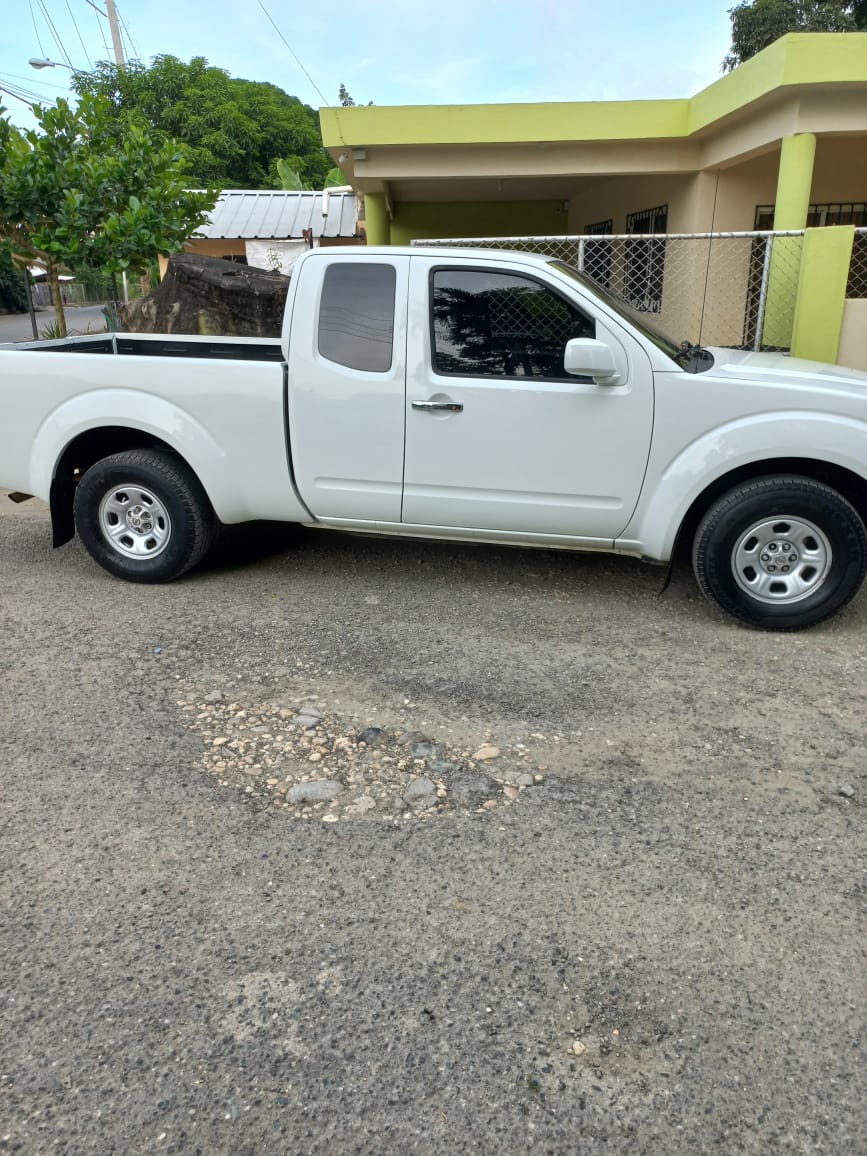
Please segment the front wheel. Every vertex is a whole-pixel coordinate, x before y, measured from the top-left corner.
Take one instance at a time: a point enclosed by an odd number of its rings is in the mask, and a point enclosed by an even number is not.
[[[200,561],[212,542],[215,520],[211,506],[198,480],[183,462],[165,451],[135,450],[114,454],[94,464],[82,477],[75,494],[75,523],[83,543],[93,558],[107,571],[129,581],[147,583],[166,582],[180,575]]]
[[[703,593],[723,610],[755,628],[792,631],[805,628],[832,616],[852,599],[861,585],[867,566],[867,535],[861,517],[849,502],[829,486],[802,476],[763,477],[736,487],[710,507],[699,526],[693,542],[693,569]]]

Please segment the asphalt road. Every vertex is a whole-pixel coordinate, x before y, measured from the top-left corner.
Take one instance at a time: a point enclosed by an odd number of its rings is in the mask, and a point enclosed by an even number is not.
[[[0,517],[2,787],[0,1149],[19,1152],[332,1153],[847,1153],[867,1150],[864,1085],[865,677],[867,594],[831,623],[799,636],[752,633],[725,620],[703,600],[684,571],[660,597],[661,573],[626,560],[289,534],[275,527],[233,533],[203,569],[166,588],[126,586],[96,569],[76,543],[51,553],[44,514]],[[447,806],[424,817],[297,818],[201,769],[206,743],[190,721],[220,695],[244,708],[314,700],[353,729],[371,724],[420,731],[456,750],[487,741],[501,747],[500,771],[544,774],[511,804],[485,811]]]
[[[102,305],[89,305],[87,306],[67,306],[65,313],[69,335],[103,332],[106,328]],[[0,315],[0,343],[6,342],[33,341],[32,325],[29,313]],[[57,314],[52,307],[42,307],[36,311],[37,327],[40,334],[48,326],[54,323]]]

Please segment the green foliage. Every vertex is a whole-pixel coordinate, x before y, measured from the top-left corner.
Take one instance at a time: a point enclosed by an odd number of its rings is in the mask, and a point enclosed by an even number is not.
[[[66,336],[66,327],[59,321],[55,321],[47,324],[40,329],[41,338],[50,340],[62,338]]]
[[[287,159],[278,159],[275,166],[280,183],[280,189],[288,191],[297,191],[302,190],[304,186],[300,175],[296,168],[292,167]]]
[[[0,250],[0,308],[13,312],[25,312],[27,308],[27,300],[23,282],[24,271],[14,267],[10,253],[4,250]]]
[[[321,187],[331,161],[322,147],[317,112],[273,84],[231,77],[225,70],[209,65],[205,57],[193,57],[188,64],[169,54],[154,57],[150,67],[132,61],[122,69],[102,61],[93,73],[74,73],[73,86],[79,94],[87,93],[108,99],[117,116],[133,111],[146,121],[157,140],[174,139],[188,146],[191,177],[197,183],[231,188],[279,187],[275,162],[285,157],[307,187]]]
[[[13,253],[17,262],[39,263],[47,270],[59,319],[63,318],[57,275],[59,265],[114,271],[145,269],[156,253],[168,254],[181,248],[216,202],[216,191],[190,191],[184,149],[171,140],[156,141],[148,126],[130,114],[117,115],[109,102],[85,93],[74,110],[63,98],[50,107],[33,106],[39,130],[16,131],[5,117],[0,124],[0,245]]]
[[[729,71],[753,56],[788,32],[844,32],[867,28],[867,0],[848,2],[841,0],[746,0],[729,11],[732,27],[732,45],[722,65],[724,71]]]

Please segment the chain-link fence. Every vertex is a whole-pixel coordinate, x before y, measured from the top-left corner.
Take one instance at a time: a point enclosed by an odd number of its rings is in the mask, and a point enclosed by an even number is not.
[[[150,290],[143,287],[140,276],[128,276],[125,291],[121,275],[117,275],[116,283],[109,274],[82,275],[73,279],[62,279],[60,283],[64,304],[75,306],[102,304],[111,304],[118,301],[131,300],[138,299]],[[50,307],[52,303],[50,285],[45,281],[38,281],[31,286],[34,304],[39,307]]]
[[[855,233],[846,295],[848,299],[867,299],[867,228],[856,228]]]
[[[477,247],[527,251],[556,258],[573,265],[647,318],[675,341],[753,349],[790,349],[804,231],[776,232],[469,238],[417,240],[414,245]]]

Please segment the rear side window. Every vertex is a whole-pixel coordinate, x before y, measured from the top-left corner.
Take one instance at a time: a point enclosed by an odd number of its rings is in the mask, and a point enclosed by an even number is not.
[[[330,265],[326,270],[320,304],[318,339],[319,353],[329,360],[353,369],[370,372],[387,372],[392,365],[396,275],[395,268],[391,265],[348,262]]]

